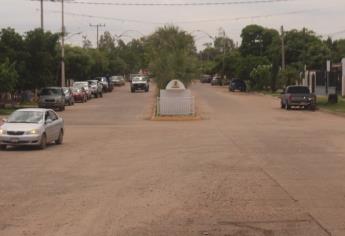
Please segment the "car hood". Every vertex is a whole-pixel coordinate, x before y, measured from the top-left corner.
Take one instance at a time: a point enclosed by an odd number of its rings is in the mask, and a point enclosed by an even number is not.
[[[146,84],[146,81],[132,81],[132,84]]]
[[[42,124],[38,124],[24,123],[5,123],[0,127],[5,130],[16,131],[29,131],[35,129],[40,129],[42,126]]]
[[[52,95],[53,96],[45,95],[44,96],[40,96],[40,99],[58,99],[62,98],[62,96]]]

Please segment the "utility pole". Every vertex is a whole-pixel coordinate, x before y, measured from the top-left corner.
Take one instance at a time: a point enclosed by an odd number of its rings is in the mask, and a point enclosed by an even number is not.
[[[284,35],[284,28],[285,27],[281,26],[281,34],[282,50],[282,70],[285,70],[285,50]]]
[[[43,10],[44,12],[43,5],[43,0],[39,1],[41,2],[41,26],[42,32],[44,29],[44,15]]]
[[[89,24],[90,27],[96,27],[97,31],[97,49],[99,46],[99,28],[101,27],[105,27],[105,24],[100,24],[92,25],[94,24]]]
[[[61,87],[65,87],[65,66],[64,59],[65,55],[64,46],[65,28],[64,21],[64,0],[61,0],[62,6],[61,4],[62,12],[62,26],[61,31],[62,29],[61,36]]]

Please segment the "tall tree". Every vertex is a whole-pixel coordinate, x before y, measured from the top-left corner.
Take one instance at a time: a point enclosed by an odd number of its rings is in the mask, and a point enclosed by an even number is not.
[[[155,76],[157,84],[159,88],[164,88],[171,79],[179,79],[186,85],[188,85],[197,73],[197,64],[196,50],[193,37],[187,33],[174,26],[165,26],[160,28],[147,39],[146,47],[150,60],[150,68]]]
[[[39,88],[50,85],[58,85],[59,60],[58,47],[59,34],[53,34],[50,32],[44,32],[40,29],[36,29],[27,33],[25,39],[25,47],[28,54],[27,61],[27,69],[23,86],[27,88],[34,89]]]

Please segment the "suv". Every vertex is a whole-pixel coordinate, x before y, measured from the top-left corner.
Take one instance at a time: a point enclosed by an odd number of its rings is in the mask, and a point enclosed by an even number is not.
[[[131,81],[131,92],[133,93],[137,90],[144,90],[146,92],[150,91],[149,90],[149,84],[148,79],[142,76],[137,76],[139,77],[133,77]]]
[[[65,95],[62,87],[46,87],[42,89],[39,94],[39,98],[38,107],[41,108],[57,108],[62,111],[65,110]]]
[[[96,98],[101,97],[103,97],[103,87],[101,83],[97,80],[88,80],[89,86],[91,90],[92,95]]]
[[[229,84],[229,91],[232,92],[236,91],[245,92],[246,90],[246,85],[244,81],[239,79],[233,79]]]
[[[296,106],[304,108],[307,108],[311,110],[315,110],[316,108],[316,96],[310,92],[309,88],[305,86],[288,86],[284,91],[281,96],[281,109],[286,108],[284,109],[289,110],[292,106]]]

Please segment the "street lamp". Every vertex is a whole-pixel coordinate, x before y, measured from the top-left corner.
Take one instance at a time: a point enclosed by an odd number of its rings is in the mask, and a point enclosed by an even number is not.
[[[75,33],[74,33],[65,38],[65,42],[66,41],[77,35],[79,35],[83,33],[84,32],[77,32]]]

